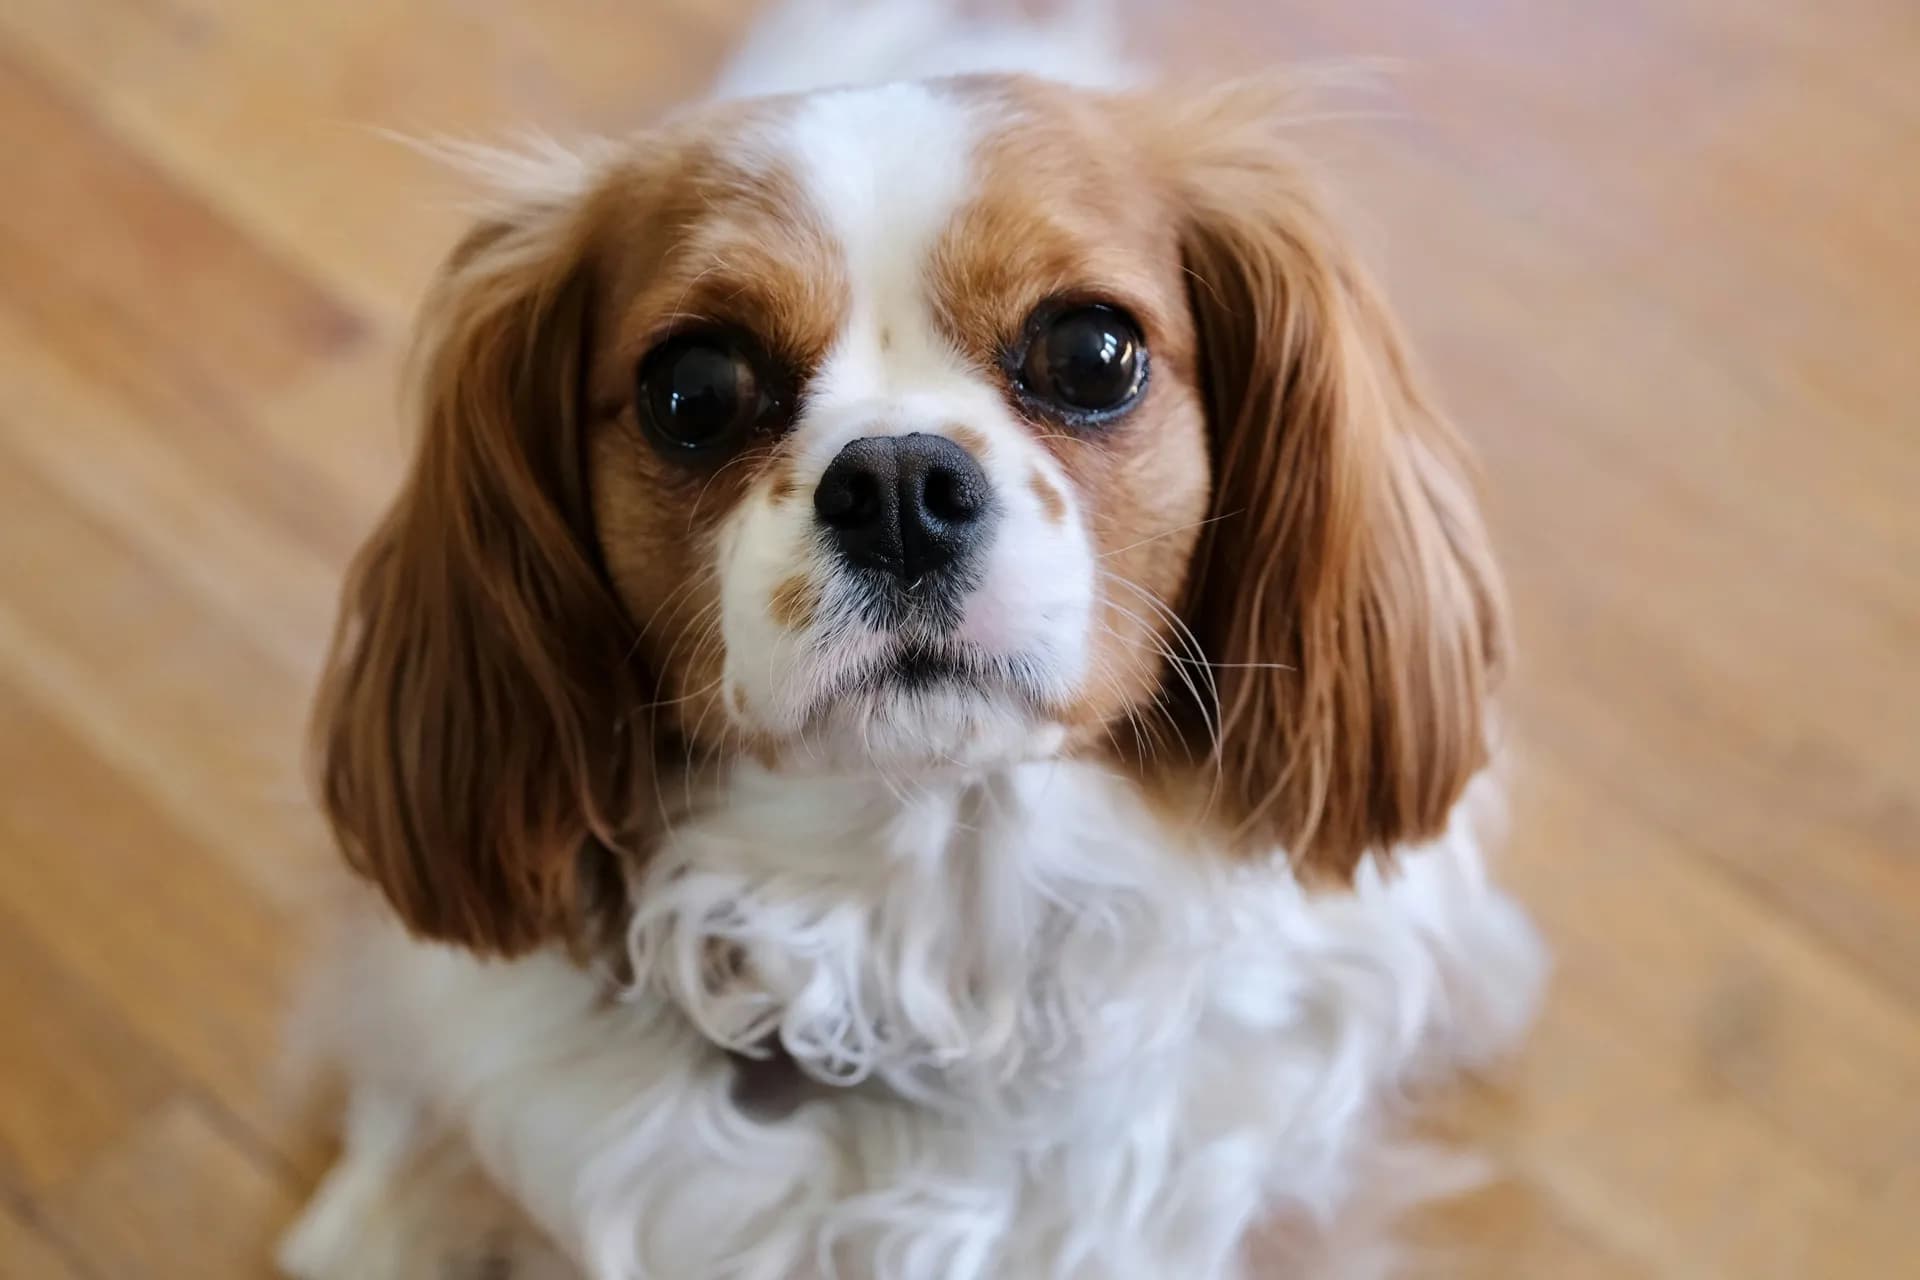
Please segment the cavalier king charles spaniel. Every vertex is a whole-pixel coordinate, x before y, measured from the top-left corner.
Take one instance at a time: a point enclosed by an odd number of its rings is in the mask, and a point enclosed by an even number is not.
[[[1014,45],[971,36],[900,51],[1071,74],[974,74],[716,100],[617,141],[541,149],[499,169],[500,195],[446,260],[417,334],[418,458],[352,570],[318,713],[323,801],[349,865],[371,886],[331,950],[307,1030],[350,1085],[343,1155],[281,1251],[284,1270],[305,1280],[1226,1280],[1258,1274],[1375,1275],[1380,1255],[1347,1224],[1430,1189],[1394,1139],[1408,1091],[1509,1048],[1529,1018],[1544,965],[1532,930],[1482,869],[1493,691],[1506,657],[1502,596],[1458,439],[1426,399],[1384,303],[1289,139],[1294,97],[1272,79],[1190,92],[1097,86],[1034,35]],[[757,48],[856,82],[833,41],[859,37],[858,15],[802,51],[789,31]]]

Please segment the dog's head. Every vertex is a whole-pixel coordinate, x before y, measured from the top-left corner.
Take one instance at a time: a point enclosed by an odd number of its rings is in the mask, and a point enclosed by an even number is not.
[[[1240,850],[1281,850],[1315,870],[1345,873],[1366,853],[1434,832],[1486,754],[1485,701],[1503,646],[1498,587],[1454,438],[1423,402],[1385,309],[1287,147],[1285,93],[1256,83],[1193,99],[1101,94],[1002,77],[721,104],[628,140],[527,165],[503,204],[456,248],[425,307],[419,351],[421,437],[415,470],[353,572],[320,712],[325,802],[350,856],[420,932],[512,953],[565,929],[583,846],[641,844],[691,768],[962,770],[1051,755],[1104,756]]]

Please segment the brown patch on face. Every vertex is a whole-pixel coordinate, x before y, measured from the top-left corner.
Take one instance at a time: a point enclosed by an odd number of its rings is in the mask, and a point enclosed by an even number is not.
[[[1142,160],[1130,130],[1100,97],[1031,82],[980,81],[963,91],[1013,103],[1012,122],[984,141],[975,156],[978,194],[953,222],[936,250],[931,273],[937,315],[949,338],[974,367],[1006,388],[1008,404],[1061,467],[1098,556],[1101,571],[1090,674],[1065,720],[1077,745],[1135,736],[1120,721],[1132,707],[1148,722],[1168,671],[1161,653],[1178,645],[1164,615],[1180,608],[1210,487],[1207,432],[1195,371],[1196,344],[1173,207],[1141,175]],[[1023,401],[1007,383],[1006,367],[1028,336],[1030,319],[1043,305],[1097,301],[1122,308],[1140,327],[1149,354],[1149,383],[1141,401],[1122,418],[1093,426],[1075,426]],[[1028,482],[1049,520],[1071,518],[1064,493],[1038,472]]]
[[[989,450],[988,441],[982,433],[964,424],[957,424],[947,429],[946,435],[965,449],[977,460],[984,460]]]
[[[651,142],[642,174],[630,180],[612,256],[601,316],[608,338],[595,388],[626,397],[632,368],[664,336],[693,329],[719,328],[741,333],[785,372],[803,377],[817,365],[834,338],[847,303],[848,291],[842,252],[791,172],[733,143],[731,131],[705,126],[698,115],[680,124],[661,141]],[[765,103],[722,105],[719,113],[752,119],[786,108]]]
[[[591,496],[594,527],[608,578],[640,633],[633,657],[658,673],[657,715],[666,727],[691,740],[697,755],[736,749],[728,730],[715,544],[723,523],[748,500],[791,501],[802,489],[784,442],[770,431],[731,454],[708,456],[662,450],[643,431],[633,399],[633,370],[658,343],[672,334],[712,327],[736,334],[762,355],[782,391],[795,399],[838,329],[848,293],[840,252],[792,177],[733,139],[788,103],[746,103],[709,108],[639,142],[602,199],[609,207],[587,379],[593,402],[615,408],[590,437],[584,491]]]
[[[783,450],[770,466],[768,472],[768,492],[770,501],[776,504],[783,504],[791,499],[799,492],[800,484],[797,472],[798,460],[790,451]]]
[[[732,709],[737,715],[744,717],[749,709],[747,697],[743,686],[737,683],[732,683],[729,688],[729,702]]]
[[[1048,713],[1052,720],[1066,730],[1066,748],[1068,752],[1078,754],[1086,753],[1112,741],[1115,732],[1125,732],[1110,723],[1114,713],[1111,707],[1089,690],[1083,690],[1066,703],[1050,709]]]
[[[930,273],[938,320],[964,356],[1004,383],[1004,361],[1026,338],[1028,320],[1044,302],[1101,301],[1124,308],[1139,322],[1150,343],[1177,338],[1187,319],[1177,240],[1167,206],[1140,180],[1138,151],[1105,102],[1080,91],[1029,81],[979,81],[963,91],[1013,109],[1012,120],[981,141],[974,157],[977,194],[948,227],[932,256]],[[1175,342],[1166,354],[1178,360],[1191,353],[1191,342]]]
[[[819,588],[806,573],[796,573],[782,581],[771,594],[769,605],[769,615],[776,624],[789,631],[803,630],[813,623],[819,603]]]
[[[1059,524],[1066,515],[1066,501],[1057,488],[1036,468],[1029,475],[1028,487],[1040,504],[1044,515],[1049,523]]]

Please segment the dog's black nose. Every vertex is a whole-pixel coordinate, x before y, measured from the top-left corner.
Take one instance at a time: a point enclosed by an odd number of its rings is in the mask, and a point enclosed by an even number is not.
[[[854,565],[891,574],[909,585],[949,567],[979,539],[990,504],[990,488],[983,469],[968,451],[943,435],[917,434],[860,438],[846,445],[825,471],[814,493],[815,510],[843,558]]]

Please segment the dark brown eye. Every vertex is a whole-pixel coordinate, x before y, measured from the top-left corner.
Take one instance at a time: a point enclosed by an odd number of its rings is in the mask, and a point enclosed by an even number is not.
[[[1116,414],[1131,406],[1144,386],[1147,362],[1145,347],[1137,326],[1122,311],[1103,305],[1086,305],[1043,315],[1033,329],[1017,374],[1023,391],[1033,398],[1082,420],[1095,420]]]
[[[637,406],[643,427],[658,444],[673,450],[702,451],[733,445],[767,417],[773,406],[753,361],[738,343],[722,335],[693,335],[667,340],[642,360],[637,375]]]

